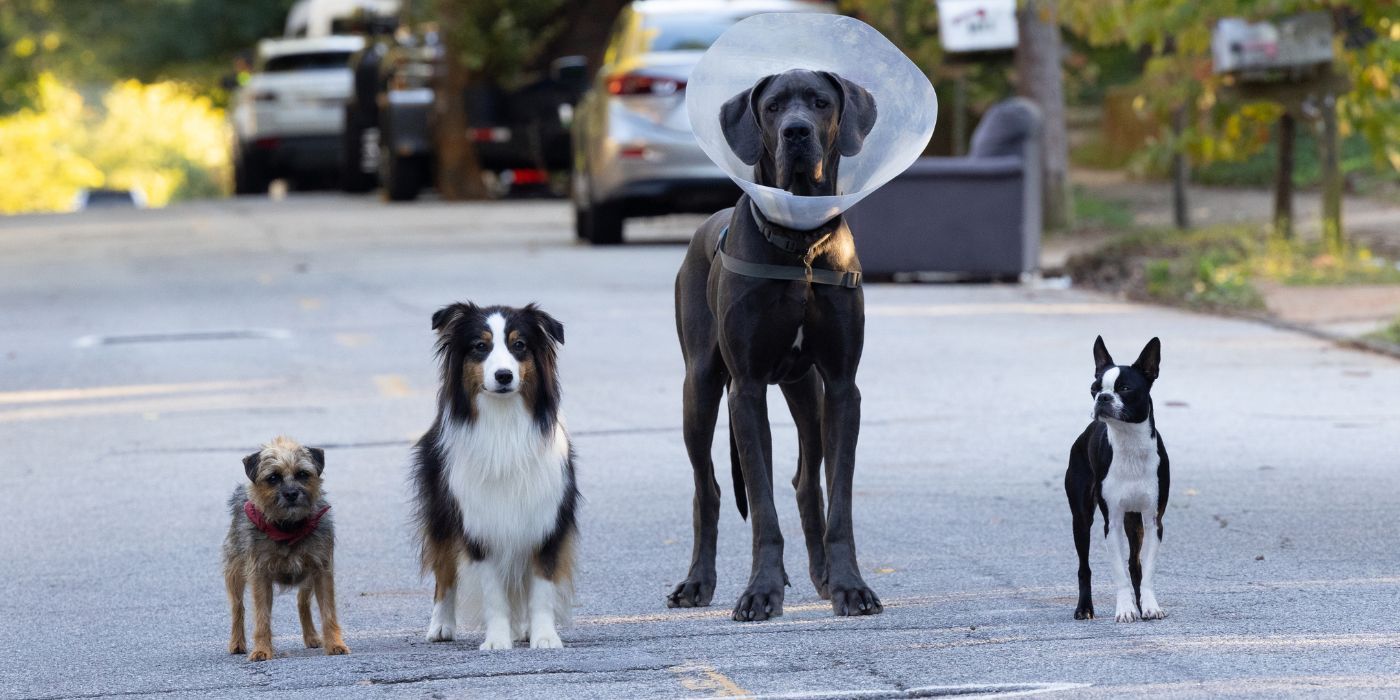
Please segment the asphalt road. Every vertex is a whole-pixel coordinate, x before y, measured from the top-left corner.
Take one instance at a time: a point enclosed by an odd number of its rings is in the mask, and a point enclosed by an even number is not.
[[[116,695],[322,697],[682,697],[751,694],[812,697],[917,697],[1042,691],[1069,698],[1144,694],[1216,696],[1400,695],[1397,522],[1400,363],[1254,324],[1145,307],[1054,287],[870,285],[856,510],[861,567],[887,606],[883,616],[835,619],[807,580],[790,478],[796,438],[774,391],[776,485],[793,583],[782,619],[745,625],[727,619],[748,575],[749,532],[725,494],[715,607],[691,611],[666,610],[663,596],[685,572],[690,546],[690,475],[680,437],[681,358],[674,335],[670,285],[683,248],[655,241],[685,234],[685,222],[650,231],[651,243],[604,250],[573,246],[566,207],[556,202],[389,206],[367,199],[319,197],[211,203],[159,211],[3,219],[0,231],[0,698]],[[446,301],[539,302],[565,322],[564,407],[578,448],[583,507],[577,618],[562,650],[480,652],[475,634],[444,645],[424,642],[432,585],[418,576],[408,522],[407,447],[432,419],[435,384],[429,315]],[[1175,473],[1157,582],[1164,622],[1073,621],[1075,562],[1062,480],[1068,448],[1090,411],[1091,342],[1101,332],[1114,352],[1130,358],[1152,334],[1163,338],[1163,373],[1154,393]],[[292,596],[276,600],[277,659],[256,665],[225,653],[228,619],[219,567],[226,495],[243,478],[239,457],[281,432],[327,449],[326,477],[337,519],[339,611],[353,655],[333,658],[301,648]],[[1106,552],[1095,542],[1097,608],[1112,611]]]

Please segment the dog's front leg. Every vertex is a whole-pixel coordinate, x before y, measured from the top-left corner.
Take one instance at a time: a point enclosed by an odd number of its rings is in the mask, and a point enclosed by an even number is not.
[[[1141,593],[1141,615],[1144,620],[1165,618],[1166,614],[1155,597],[1154,582],[1155,565],[1160,541],[1158,537],[1158,516],[1154,513],[1144,511],[1142,515],[1144,527],[1144,537],[1141,556],[1141,567],[1142,575],[1140,587]]]
[[[244,595],[246,584],[246,576],[242,568],[242,562],[236,560],[225,567],[226,588],[231,610],[232,622],[228,650],[230,654],[246,654],[245,619]]]
[[[510,603],[503,568],[497,565],[491,558],[487,557],[471,565],[479,567],[478,576],[481,588],[482,617],[485,623],[485,639],[479,648],[483,650],[509,649],[513,647],[512,636]]]
[[[459,562],[456,551],[439,543],[429,543],[432,550],[432,562],[435,580],[434,605],[426,637],[429,642],[453,641],[455,633],[457,585]]]
[[[771,466],[771,435],[768,421],[765,382],[748,378],[743,380],[735,379],[730,394],[731,428],[736,439],[750,509],[753,537],[753,556],[750,582],[732,613],[735,621],[759,621],[782,615],[784,594],[787,579],[783,566],[783,542],[773,497]]]
[[[855,453],[860,422],[860,392],[853,379],[827,379],[822,425],[829,493],[829,505],[825,542],[827,551],[829,574],[828,583],[835,615],[857,615],[878,614],[884,611],[878,597],[864,582],[857,563],[852,520],[852,497]]]
[[[1140,617],[1127,564],[1130,547],[1124,521],[1125,511],[1116,508],[1109,510],[1107,517],[1107,529],[1106,538],[1111,558],[1110,569],[1117,593],[1116,612],[1115,619],[1119,622],[1134,622]]]
[[[314,589],[313,582],[306,582],[299,589],[297,599],[298,613],[303,633],[304,643],[307,648],[320,648],[322,643],[321,637],[317,634],[311,611],[310,604]]]
[[[328,564],[327,569],[316,578],[315,593],[321,617],[325,654],[330,655],[342,655],[351,652],[342,637],[342,631],[338,621],[335,599],[333,566]]]
[[[529,610],[530,621],[529,640],[532,648],[560,648],[564,646],[557,632],[555,604],[557,599],[556,585],[549,579],[538,575],[533,575],[530,583]]]
[[[693,505],[693,546],[690,568],[685,580],[678,584],[667,597],[667,607],[702,607],[711,604],[716,583],[715,559],[721,500],[711,454],[713,438],[724,387],[722,361],[716,348],[704,356],[690,359],[683,391],[684,399],[683,432],[685,445],[692,465],[695,491]]]
[[[264,661],[272,658],[273,654],[271,626],[271,613],[273,598],[273,584],[266,576],[255,572],[250,578],[252,603],[254,611],[253,647],[248,657],[248,661]]]

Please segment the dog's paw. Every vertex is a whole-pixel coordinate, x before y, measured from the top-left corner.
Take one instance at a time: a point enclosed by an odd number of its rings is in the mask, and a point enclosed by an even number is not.
[[[1074,613],[1074,619],[1079,620],[1090,620],[1094,619],[1094,610],[1092,605],[1077,607]]]
[[[346,644],[342,641],[336,641],[329,644],[325,647],[325,654],[329,656],[332,655],[346,655],[350,653],[350,650]]]
[[[1144,620],[1153,620],[1164,619],[1167,615],[1155,598],[1155,595],[1149,591],[1144,591],[1142,596],[1141,617]]]
[[[742,622],[766,620],[773,617],[780,617],[783,613],[784,590],[781,583],[775,584],[754,583],[750,585],[741,597],[734,609],[731,619]]]
[[[450,621],[443,621],[433,620],[430,624],[426,636],[427,642],[444,642],[453,641],[455,634],[454,623]]]
[[[847,587],[836,586],[832,588],[831,601],[834,614],[838,616],[854,616],[879,614],[883,612],[883,607],[877,595],[868,586],[862,585]]]
[[[1115,619],[1118,622],[1133,622],[1139,620],[1141,616],[1139,611],[1131,589],[1118,592]]]
[[[273,651],[269,648],[254,648],[248,656],[248,660],[251,662],[259,662],[268,660],[273,657]]]
[[[705,580],[688,579],[676,586],[666,599],[668,608],[684,608],[709,606],[713,597],[716,582],[712,579]]]
[[[240,641],[230,641],[228,647],[228,651],[230,654],[237,655],[245,654],[247,651],[245,641],[238,640]]]
[[[509,633],[497,634],[488,633],[479,650],[497,650],[512,649],[513,643]]]
[[[550,629],[531,636],[530,643],[531,648],[539,649],[544,648],[552,649],[563,648],[564,645],[556,630]]]
[[[307,648],[320,648],[322,645],[322,641],[320,637],[313,635],[304,636],[304,643]]]

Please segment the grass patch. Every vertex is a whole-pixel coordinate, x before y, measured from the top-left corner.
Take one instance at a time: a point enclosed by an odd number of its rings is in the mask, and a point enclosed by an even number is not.
[[[1372,339],[1398,346],[1400,346],[1400,317],[1398,317],[1386,327],[1370,335]]]
[[[1134,222],[1134,216],[1130,207],[1125,202],[1101,198],[1081,187],[1074,187],[1073,192],[1073,202],[1075,210],[1075,227],[1081,229],[1096,229],[1125,230],[1131,228]]]
[[[1253,282],[1266,279],[1289,285],[1400,284],[1400,271],[1394,263],[1361,248],[1338,251],[1326,250],[1321,244],[1280,241],[1269,236],[1264,228],[1232,226],[1182,232],[1174,230],[1142,230],[1115,239],[1096,251],[1071,258],[1066,266],[1075,283],[1137,299],[1216,311],[1263,311],[1263,299]]]

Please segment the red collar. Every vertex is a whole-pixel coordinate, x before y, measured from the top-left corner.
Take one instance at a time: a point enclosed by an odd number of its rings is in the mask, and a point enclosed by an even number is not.
[[[320,521],[331,507],[327,505],[311,516],[306,519],[300,527],[292,531],[282,530],[266,519],[261,511],[250,501],[245,501],[244,511],[248,518],[257,528],[274,541],[294,545],[312,534],[318,526]]]

